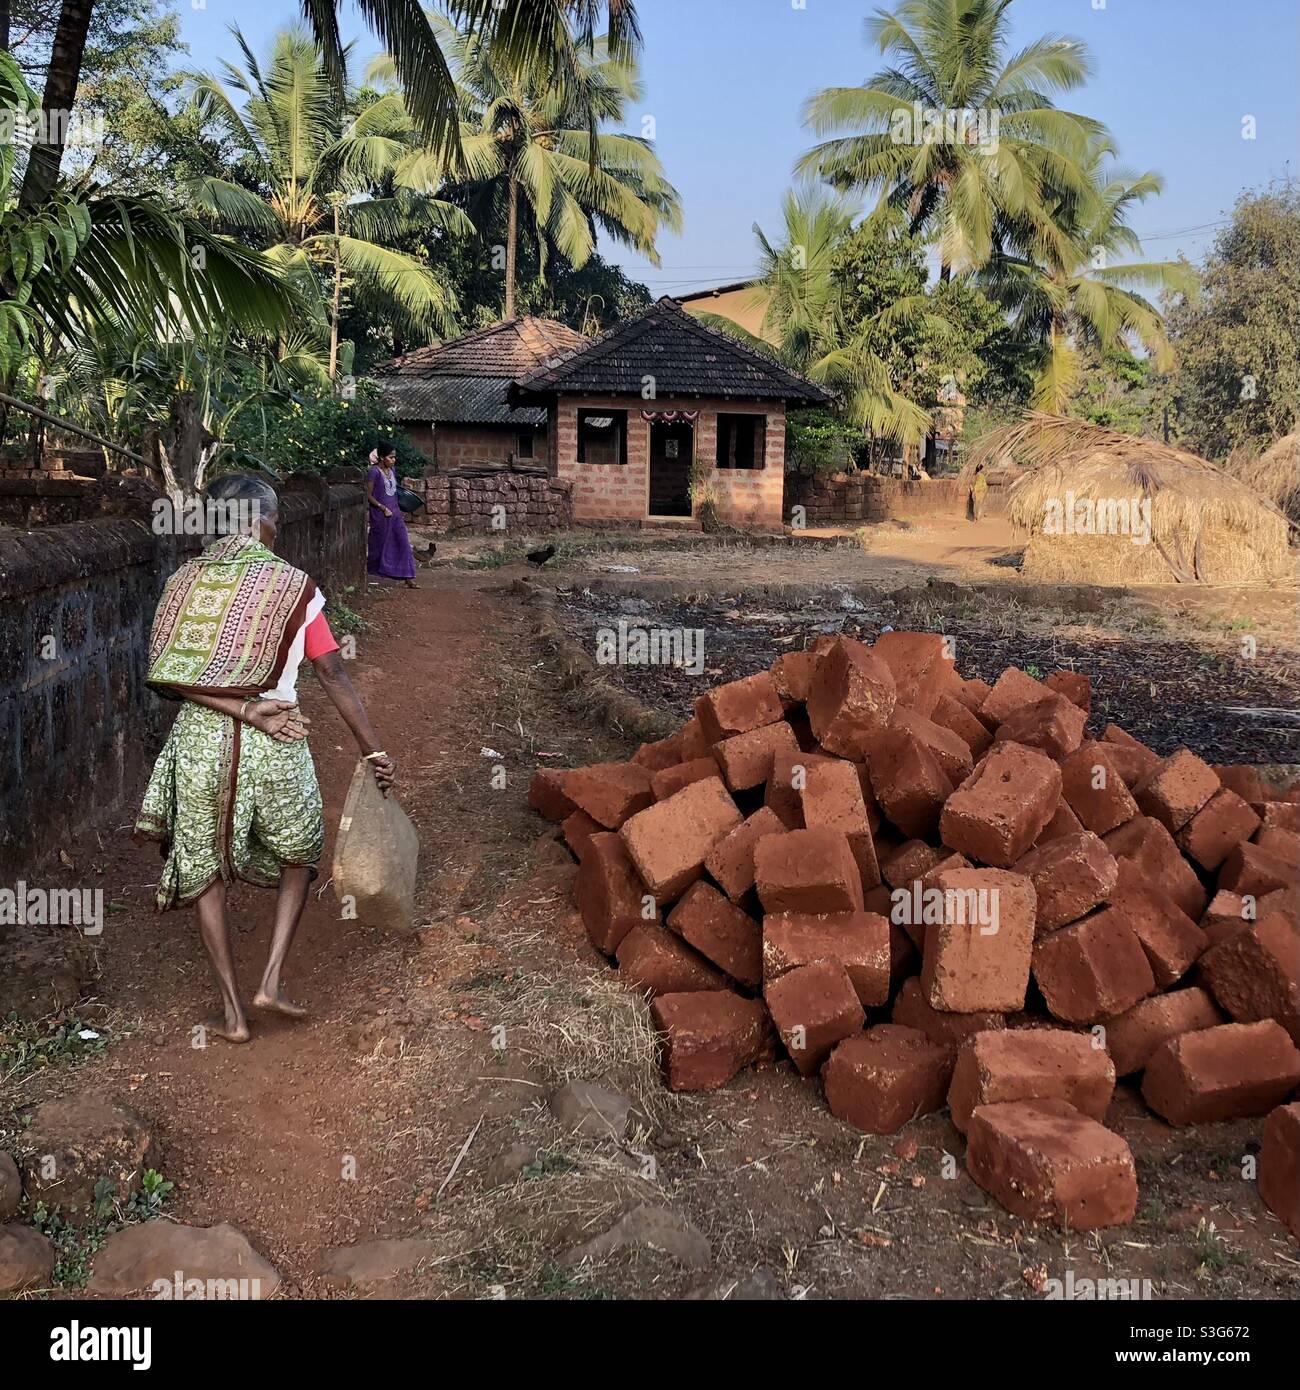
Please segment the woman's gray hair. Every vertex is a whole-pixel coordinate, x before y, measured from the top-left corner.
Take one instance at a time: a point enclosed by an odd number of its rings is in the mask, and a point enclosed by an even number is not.
[[[205,534],[213,538],[254,533],[258,520],[278,512],[278,498],[276,492],[267,482],[253,475],[233,473],[216,478],[204,491]]]

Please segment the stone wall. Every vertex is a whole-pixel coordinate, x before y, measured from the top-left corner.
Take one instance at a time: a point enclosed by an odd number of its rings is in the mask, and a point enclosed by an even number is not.
[[[906,481],[863,473],[811,477],[793,473],[785,477],[785,518],[789,522],[792,506],[803,505],[807,527],[853,527],[896,519],[916,520],[964,518],[967,514],[968,486],[955,477]],[[993,474],[986,497],[985,514],[991,516],[1005,515],[1006,503],[1002,477]]]
[[[427,508],[410,519],[413,523],[441,534],[464,532],[527,533],[569,529],[573,523],[571,485],[537,474],[503,471],[496,473],[463,476],[438,474],[402,479],[402,485],[424,496]],[[494,518],[504,519],[504,525],[494,525]]]
[[[126,818],[175,708],[144,686],[149,627],[164,580],[200,543],[156,537],[143,519],[102,518],[19,533],[0,531],[0,883],[28,874],[88,827]],[[365,496],[357,486],[284,491],[277,551],[312,574],[329,598],[365,585]]]

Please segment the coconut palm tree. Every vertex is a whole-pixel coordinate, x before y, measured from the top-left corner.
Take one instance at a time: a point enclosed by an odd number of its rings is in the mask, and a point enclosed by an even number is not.
[[[642,94],[633,63],[615,55],[604,36],[580,55],[565,84],[552,83],[545,63],[523,68],[503,60],[498,46],[481,35],[459,30],[446,15],[433,14],[430,19],[457,83],[461,111],[459,175],[470,184],[469,210],[481,229],[506,224],[504,312],[506,319],[515,315],[519,236],[533,238],[542,272],[552,249],[579,269],[595,250],[596,228],[658,263],[655,241],[659,227],[680,228],[681,214],[677,192],[667,181],[650,140],[600,128],[622,121],[628,102]],[[392,59],[382,58],[371,65],[367,76],[382,81],[393,75]]]
[[[606,19],[613,51],[628,57],[641,42],[634,0],[452,0],[451,10],[468,30],[489,35],[501,63],[521,70],[543,67],[550,80],[561,86],[577,71],[580,48],[590,47],[602,19]],[[406,91],[410,109],[424,137],[445,156],[455,151],[458,133],[457,95],[446,61],[421,8],[412,0],[356,0],[357,7],[394,58],[396,71]],[[95,0],[60,0],[59,18],[55,30],[41,106],[47,117],[28,163],[20,198],[28,212],[54,194],[64,147],[65,123],[56,116],[73,110]],[[346,53],[337,23],[341,0],[300,0],[304,18],[322,50],[324,68],[340,98],[345,84]]]
[[[861,321],[853,322],[845,308],[845,287],[837,271],[837,251],[853,226],[856,210],[840,197],[829,197],[814,187],[788,191],[783,203],[782,239],[773,243],[758,225],[753,226],[760,252],[760,271],[752,286],[755,306],[766,302],[763,337],[751,335],[732,321],[711,315],[701,315],[712,325],[763,351],[775,352],[785,364],[838,394],[845,419],[879,440],[920,445],[931,426],[931,413],[898,389],[879,346],[900,333],[927,331],[939,342],[952,335],[950,326],[923,294],[901,295],[885,308]]]
[[[89,196],[86,190],[63,186],[39,208],[26,209],[12,195],[14,148],[8,141],[0,147],[0,378],[9,379],[20,365],[48,369],[54,358],[104,326],[139,331],[159,340],[175,340],[215,322],[228,331],[257,335],[284,332],[301,310],[296,297],[267,258],[152,200],[118,196]],[[10,55],[0,52],[0,122],[11,128],[38,103]]]
[[[339,359],[339,326],[345,281],[354,299],[377,308],[407,334],[446,333],[455,326],[457,308],[453,291],[435,269],[393,245],[414,231],[434,227],[453,235],[471,235],[474,227],[464,213],[436,196],[440,164],[423,146],[399,96],[359,98],[348,88],[340,101],[316,42],[299,29],[277,35],[265,71],[241,34],[235,31],[246,65],[224,64],[224,83],[213,75],[191,75],[192,104],[200,119],[223,144],[231,167],[181,185],[192,206],[223,226],[262,241],[267,255],[309,304],[314,322],[329,332],[328,376],[335,377]]]
[[[942,277],[981,266],[992,253],[998,215],[1025,216],[1039,211],[1044,185],[1073,190],[1081,200],[1088,196],[1087,180],[1078,163],[1099,123],[1054,107],[1052,95],[1079,87],[1091,70],[1091,59],[1080,40],[1046,34],[1014,54],[1009,52],[1009,0],[902,0],[893,12],[878,10],[866,23],[867,40],[892,62],[861,86],[829,88],[814,95],[805,106],[805,122],[819,135],[830,135],[799,159],[797,172],[819,176],[837,188],[879,193],[880,203],[905,213],[910,231],[938,242]]]
[[[1069,193],[1048,194],[1042,224],[1026,219],[1003,228],[1003,243],[978,277],[990,295],[1007,309],[1017,336],[1033,349],[1034,384],[1030,405],[1041,411],[1063,415],[1079,381],[1081,350],[1091,344],[1105,353],[1143,346],[1161,372],[1173,367],[1173,353],[1160,312],[1142,291],[1194,294],[1198,276],[1188,263],[1120,260],[1141,255],[1141,242],[1127,220],[1132,209],[1163,188],[1163,179],[1152,171],[1136,174],[1113,166],[1113,144],[1101,136],[1093,140],[1081,165],[1095,191],[1086,203],[1092,214],[1083,217]]]

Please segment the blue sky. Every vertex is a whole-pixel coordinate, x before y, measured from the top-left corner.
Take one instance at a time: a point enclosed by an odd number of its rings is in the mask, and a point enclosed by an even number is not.
[[[1295,171],[1300,137],[1300,84],[1295,63],[1300,46],[1300,7],[1295,0],[1018,0],[1011,11],[1016,46],[1052,30],[1083,38],[1093,51],[1096,74],[1067,104],[1106,122],[1118,142],[1124,166],[1163,173],[1166,191],[1139,209],[1132,219],[1152,258],[1201,257],[1241,191]],[[645,99],[635,117],[654,116],[659,153],[684,202],[683,233],[661,238],[658,268],[615,246],[605,252],[658,294],[672,294],[746,278],[755,265],[753,222],[776,234],[781,200],[796,159],[813,141],[800,122],[800,106],[819,87],[860,83],[880,66],[863,39],[863,19],[872,7],[854,0],[641,0]],[[300,14],[290,0],[177,0],[193,66],[211,66],[234,50],[227,26],[237,23],[260,51],[273,32]],[[379,47],[349,6],[343,20],[365,57]],[[1255,117],[1257,138],[1242,139],[1242,118]]]

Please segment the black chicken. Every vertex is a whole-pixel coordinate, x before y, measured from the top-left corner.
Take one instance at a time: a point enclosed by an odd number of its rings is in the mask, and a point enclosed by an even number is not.
[[[527,553],[525,557],[529,563],[540,568],[546,565],[556,554],[556,547],[553,543],[541,548]]]

